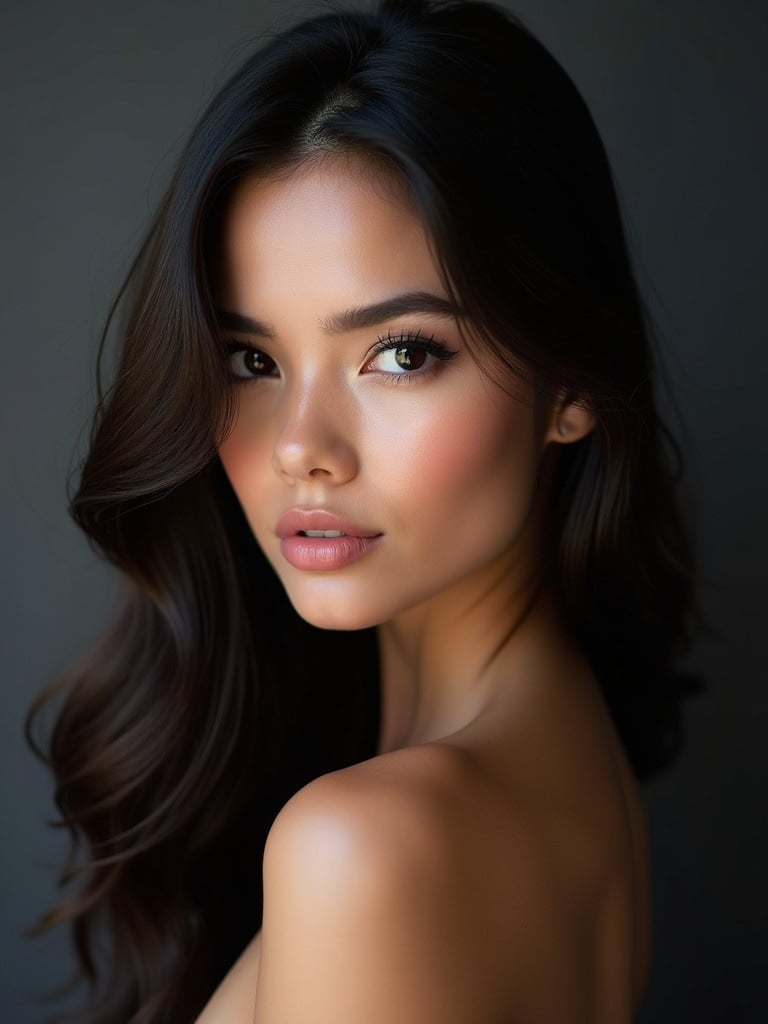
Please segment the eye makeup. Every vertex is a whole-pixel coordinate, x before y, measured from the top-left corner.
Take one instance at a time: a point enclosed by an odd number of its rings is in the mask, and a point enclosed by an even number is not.
[[[363,372],[380,374],[383,379],[392,378],[391,383],[415,382],[431,374],[439,363],[444,363],[455,357],[459,353],[432,335],[426,338],[420,329],[405,329],[397,331],[390,330],[380,337],[363,364]],[[277,362],[261,349],[248,342],[238,342],[231,340],[225,343],[234,379],[242,381],[279,377]],[[390,369],[371,368],[373,363],[387,352],[393,353]],[[235,366],[244,371],[238,373]]]

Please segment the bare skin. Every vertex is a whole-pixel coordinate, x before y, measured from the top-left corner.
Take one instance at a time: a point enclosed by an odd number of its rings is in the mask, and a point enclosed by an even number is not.
[[[383,718],[375,757],[311,782],[283,807],[270,832],[264,858],[265,923],[198,1018],[198,1024],[412,1024],[629,1024],[645,985],[650,955],[648,859],[644,815],[633,778],[593,677],[548,592],[538,586],[548,482],[560,446],[583,438],[595,424],[584,403],[563,394],[545,405],[530,384],[508,393],[494,386],[469,356],[455,319],[432,311],[388,317],[385,330],[438,336],[453,354],[448,361],[424,356],[425,370],[401,386],[389,386],[407,370],[388,352],[371,348],[379,329],[354,327],[331,339],[319,325],[340,313],[410,292],[446,296],[420,221],[394,189],[350,161],[335,159],[288,176],[241,185],[230,208],[217,285],[220,308],[269,326],[269,333],[241,331],[230,336],[260,352],[258,365],[233,353],[233,372],[243,379],[236,422],[218,452],[253,530],[300,615],[324,629],[379,628]],[[379,533],[378,545],[358,562],[330,571],[307,571],[286,561],[275,524],[291,507],[329,509]]]
[[[392,822],[393,793],[412,794],[415,782],[442,801],[452,848],[462,847],[464,884],[453,889],[466,923],[466,956],[483,963],[478,1000],[466,1024],[630,1024],[647,985],[651,953],[650,890],[646,817],[634,779],[590,671],[565,639],[561,649],[552,649],[538,679],[530,677],[503,709],[494,706],[454,736],[394,751],[382,751],[368,761],[327,778],[348,777],[363,789],[359,809],[379,798]],[[197,1024],[269,1023],[269,1017],[253,1016],[263,935],[258,931],[208,1005]],[[519,894],[513,871],[522,832],[548,859],[559,889],[557,906],[535,896],[526,907],[527,919],[521,923]],[[332,797],[344,802],[349,795],[342,785]],[[532,617],[528,624],[532,633],[546,626]],[[560,663],[562,674],[543,680]],[[520,932],[537,940],[520,945]],[[524,970],[514,960],[525,953]]]

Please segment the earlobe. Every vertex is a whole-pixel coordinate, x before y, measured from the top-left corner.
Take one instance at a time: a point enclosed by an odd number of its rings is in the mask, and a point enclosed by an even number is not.
[[[585,437],[594,429],[596,422],[594,414],[585,400],[581,397],[571,392],[560,396],[553,406],[551,419],[545,442],[570,443],[580,440]]]

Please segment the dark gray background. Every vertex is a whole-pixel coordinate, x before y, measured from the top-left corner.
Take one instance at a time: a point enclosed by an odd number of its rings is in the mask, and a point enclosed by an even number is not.
[[[755,0],[520,0],[511,4],[571,73],[594,113],[614,166],[640,282],[655,318],[685,421],[690,500],[698,521],[704,607],[718,635],[699,639],[691,661],[710,676],[709,692],[687,708],[687,748],[672,771],[644,789],[652,818],[657,957],[642,1022],[768,1021],[768,1000],[760,976],[767,960],[765,746],[768,718],[761,630],[766,604],[765,306],[766,240],[768,6]],[[2,54],[3,148],[0,176],[3,299],[0,305],[2,380],[2,630],[3,702],[0,743],[2,800],[0,977],[3,1021],[37,1024],[44,1016],[39,994],[64,977],[70,963],[63,935],[24,941],[19,933],[56,896],[49,863],[64,854],[64,839],[43,823],[53,814],[49,777],[23,746],[21,719],[34,693],[94,638],[114,608],[117,581],[96,559],[66,515],[65,483],[94,397],[93,364],[101,323],[186,135],[208,98],[277,18],[280,26],[314,6],[246,1],[48,1],[3,6]]]

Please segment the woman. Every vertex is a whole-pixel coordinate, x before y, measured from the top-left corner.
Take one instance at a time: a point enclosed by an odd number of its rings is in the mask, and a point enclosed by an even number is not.
[[[131,275],[116,380],[99,405],[72,512],[77,522],[127,581],[123,613],[99,649],[58,684],[68,690],[48,748],[64,820],[91,855],[65,873],[85,872],[85,882],[41,924],[71,920],[83,974],[97,984],[87,1021],[220,1023],[630,1022],[642,999],[651,960],[646,825],[635,779],[664,765],[673,753],[680,686],[671,665],[684,646],[691,588],[690,558],[676,503],[664,429],[654,405],[652,352],[605,153],[587,109],[564,71],[518,21],[489,3],[383,2],[375,13],[326,13],[289,30],[254,55],[222,90],[196,127]]]

